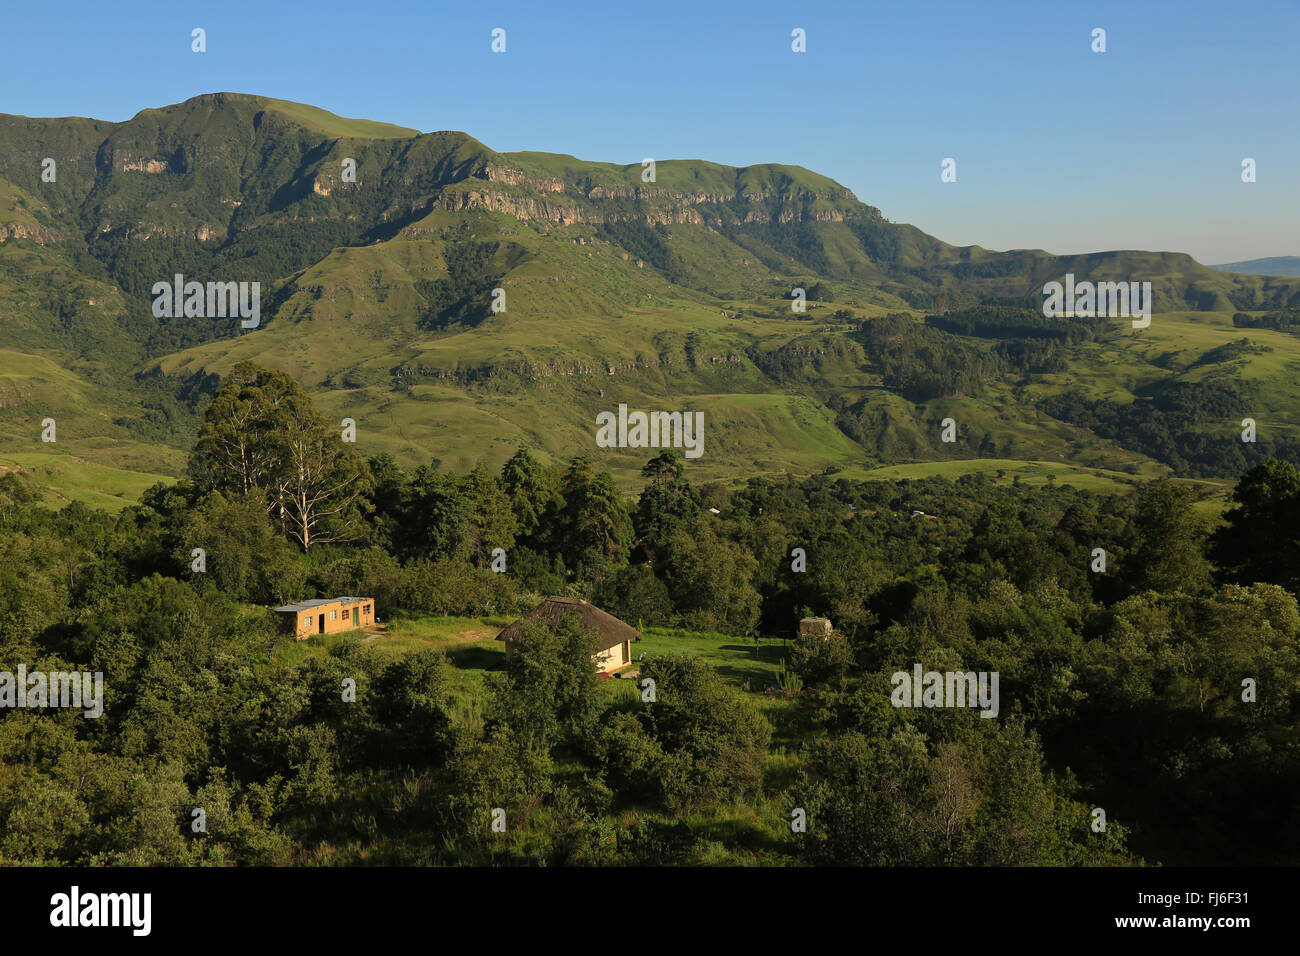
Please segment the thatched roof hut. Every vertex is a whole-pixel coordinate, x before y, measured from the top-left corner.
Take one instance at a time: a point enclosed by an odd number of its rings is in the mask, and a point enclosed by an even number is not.
[[[601,670],[610,672],[630,663],[630,643],[638,639],[638,630],[584,600],[552,595],[531,611],[501,631],[496,639],[505,642],[508,653],[512,644],[521,637],[524,621],[530,621],[556,628],[569,614],[576,614],[583,625],[595,635],[597,642],[596,658]]]
[[[816,636],[824,638],[829,638],[832,632],[832,624],[829,619],[821,617],[802,618],[799,623],[799,636]]]

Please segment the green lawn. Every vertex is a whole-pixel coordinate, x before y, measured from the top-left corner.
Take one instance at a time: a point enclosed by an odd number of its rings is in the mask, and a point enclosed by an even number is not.
[[[327,657],[331,649],[345,642],[360,642],[384,656],[398,657],[416,650],[427,649],[446,653],[453,666],[453,696],[463,703],[471,699],[481,700],[485,692],[484,676],[489,672],[500,668],[505,660],[504,648],[494,637],[510,622],[510,618],[468,618],[413,614],[402,614],[387,622],[387,631],[381,635],[354,631],[314,636],[300,642],[282,641],[276,648],[277,659],[294,664],[308,657]]]
[[[483,675],[502,666],[505,660],[503,645],[494,638],[513,619],[504,617],[478,618],[402,614],[389,621],[386,634],[348,632],[312,637],[300,642],[285,641],[277,646],[276,657],[291,664],[313,656],[326,657],[332,648],[346,641],[360,641],[383,655],[398,656],[426,648],[446,653],[460,677],[457,681],[457,690],[481,689]],[[786,649],[782,643],[766,641],[756,650],[754,642],[719,634],[704,634],[673,629],[646,627],[640,640],[632,645],[633,669],[643,655],[686,654],[703,658],[725,679],[743,689],[761,695],[766,687],[775,686]],[[626,692],[634,691],[634,684],[626,683]]]
[[[786,657],[784,643],[765,641],[757,648],[753,641],[719,634],[705,634],[665,628],[650,627],[644,629],[641,640],[632,644],[632,657],[635,664],[644,653],[648,659],[657,655],[682,654],[699,657],[711,664],[720,676],[743,689],[761,693],[768,686],[776,687],[781,663]]]

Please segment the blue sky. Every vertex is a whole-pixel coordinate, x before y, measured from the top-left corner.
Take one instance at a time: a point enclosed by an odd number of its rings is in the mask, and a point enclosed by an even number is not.
[[[1300,1],[974,3],[656,2],[447,4],[442,2],[128,3],[17,4],[10,1],[0,19],[0,112],[125,120],[139,111],[219,90],[255,93],[310,103],[338,113],[420,128],[464,130],[498,151],[536,149],[613,162],[696,157],[734,165],[777,162],[806,166],[839,181],[895,221],[910,222],[948,242],[1067,253],[1124,248],[1182,250],[1210,263],[1300,252]],[[957,160],[957,183],[940,183],[940,162],[948,156]],[[190,30],[207,30],[208,53],[190,52]],[[807,31],[807,53],[792,53],[790,33],[795,26]],[[492,28],[507,30],[507,53],[490,52]],[[1258,182],[1241,183],[1242,158],[1257,160]],[[1107,30],[1107,53],[1090,52],[1093,27]]]

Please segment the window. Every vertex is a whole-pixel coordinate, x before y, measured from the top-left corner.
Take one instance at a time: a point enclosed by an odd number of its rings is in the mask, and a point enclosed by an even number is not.
[[[337,620],[337,610],[330,610],[330,620],[332,621]]]
[[[307,628],[311,628],[313,624],[313,615],[307,615],[305,619],[305,625]]]

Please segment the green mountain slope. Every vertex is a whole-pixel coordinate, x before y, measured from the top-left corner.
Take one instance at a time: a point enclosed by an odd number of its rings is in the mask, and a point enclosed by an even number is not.
[[[1235,328],[1231,314],[1300,308],[1300,280],[1215,271],[1180,253],[1117,251],[1074,256],[953,246],[885,217],[832,180],[796,166],[658,160],[650,183],[639,164],[624,166],[544,153],[498,153],[462,132],[421,133],[264,97],[219,92],[142,113],[123,123],[0,116],[0,325],[10,391],[0,412],[0,456],[66,451],[89,464],[176,475],[207,396],[235,361],[251,360],[288,371],[310,387],[322,409],[355,420],[364,452],[390,451],[406,464],[500,462],[522,443],[555,460],[588,452],[630,482],[652,450],[596,448],[595,414],[617,408],[705,413],[705,453],[690,465],[701,478],[935,464],[981,471],[980,461],[1047,461],[1075,471],[1222,477],[1257,451],[1286,451],[1296,436],[1295,336],[1281,330]],[[1044,285],[1070,272],[1083,281],[1151,281],[1157,314],[1148,330],[1116,318],[1081,337],[1073,327],[1040,328],[1024,318],[946,321],[982,304],[1033,317]],[[247,331],[234,319],[154,317],[151,289],[179,273],[188,280],[261,284],[261,323]],[[1259,448],[1231,448],[1247,412],[1260,423]],[[38,441],[46,416],[59,421],[58,448]],[[941,421],[951,416],[960,425],[957,442],[940,442]],[[861,325],[888,312],[908,316],[903,325]],[[796,286],[808,294],[807,312],[791,311]],[[45,156],[58,164],[54,182],[41,178]]]

